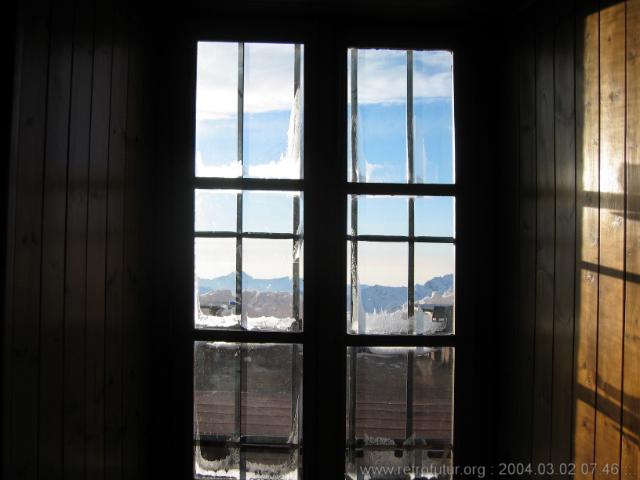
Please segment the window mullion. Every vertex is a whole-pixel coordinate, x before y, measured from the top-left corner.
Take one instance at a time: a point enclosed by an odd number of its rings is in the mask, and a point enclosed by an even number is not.
[[[407,299],[409,330],[409,334],[420,333],[416,331],[414,305],[415,301],[414,272],[414,199],[411,195],[408,200],[408,234],[410,239],[408,243],[408,278]],[[415,180],[414,173],[413,125],[413,53],[410,49],[407,53],[407,103],[406,118],[408,183],[413,184]],[[405,435],[406,439],[412,438],[413,432],[413,409],[414,371],[414,352],[411,348],[407,353],[406,409],[406,420]]]
[[[237,359],[236,391],[235,427],[239,443],[239,468],[240,480],[246,480],[246,456],[241,444],[243,439],[244,432],[242,418],[246,418],[246,406],[241,393],[246,392],[247,386],[246,371],[244,357],[244,344],[238,344]],[[240,43],[238,47],[238,82],[237,127],[237,159],[243,171],[243,142],[244,92],[244,43]],[[236,239],[236,302],[235,309],[236,315],[240,315],[241,328],[245,330],[247,325],[246,318],[242,302],[242,269],[242,236],[238,235]],[[241,190],[237,195],[237,207],[236,230],[240,235],[243,230],[243,194]]]

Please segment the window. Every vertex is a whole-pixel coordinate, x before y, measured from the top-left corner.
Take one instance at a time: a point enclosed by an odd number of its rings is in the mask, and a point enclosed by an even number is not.
[[[199,42],[198,47],[196,126],[194,252],[195,275],[194,294],[194,327],[200,340],[194,339],[194,473],[196,478],[298,478],[300,469],[303,345],[285,333],[303,331],[302,121],[302,44]],[[254,337],[240,335],[236,342],[220,341],[216,331],[257,332]],[[264,336],[264,332],[279,332],[285,335],[276,338]]]
[[[343,463],[345,476],[355,479],[400,477],[410,471],[416,476],[450,478],[443,468],[452,464],[455,315],[455,159],[453,118],[453,57],[450,51],[355,48],[344,49],[347,98],[341,113],[347,115],[344,150],[348,168],[320,188],[319,166],[306,170],[305,138],[314,139],[312,112],[305,121],[305,49],[303,44],[198,41],[194,179],[192,193],[194,200],[193,391],[193,471],[196,478],[302,478],[303,434],[308,455],[321,451],[317,439],[307,434],[305,420],[326,411],[317,396],[341,398],[345,430]],[[304,225],[319,235],[325,228],[333,246],[343,242],[339,260],[321,266],[314,259],[307,270],[307,296],[315,301],[305,314],[305,276],[304,245],[312,245],[306,255],[317,255],[321,246],[304,235]],[[342,368],[331,372],[338,386],[303,400],[303,385],[324,372],[327,355],[342,354]],[[344,309],[341,316],[320,316],[320,302],[331,302],[332,286],[317,281],[338,265]],[[319,189],[329,200],[326,205],[345,205],[344,214],[320,213]],[[311,195],[313,208],[305,212],[305,194]],[[318,423],[343,421],[323,416]],[[312,83],[311,97],[320,84]],[[335,445],[344,441],[334,435]]]
[[[350,48],[348,56],[348,136],[347,265],[347,358],[347,457],[345,461],[347,476],[353,480],[408,475],[430,478],[448,478],[446,467],[452,466],[454,348],[436,338],[454,334],[455,274],[455,198],[446,186],[454,183],[453,61],[451,52]],[[382,343],[394,342],[393,336],[433,336],[437,340],[430,346],[380,346],[380,337],[388,336]],[[367,193],[367,185],[375,186],[376,194]],[[415,185],[428,195],[416,194]]]

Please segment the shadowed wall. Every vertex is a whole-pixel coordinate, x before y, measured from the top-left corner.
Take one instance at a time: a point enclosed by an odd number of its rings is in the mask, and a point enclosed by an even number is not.
[[[129,5],[99,0],[95,2],[23,2],[19,9],[9,179],[8,244],[3,355],[3,430],[2,477],[6,479],[137,478],[147,450],[141,439],[147,430],[149,414],[145,404],[149,346],[141,330],[149,319],[150,277],[148,240],[145,230],[148,226],[150,128],[144,45]]]
[[[518,203],[503,206],[507,242],[503,243],[510,260],[502,273],[513,294],[502,316],[500,329],[503,345],[502,381],[503,417],[496,441],[502,458],[509,461],[554,462],[556,471],[562,462],[575,462],[577,478],[636,478],[640,473],[639,419],[640,411],[640,300],[639,161],[640,1],[618,2],[539,2],[523,16],[511,36],[513,42],[508,56],[506,128],[508,135],[504,176],[507,194],[518,197]]]

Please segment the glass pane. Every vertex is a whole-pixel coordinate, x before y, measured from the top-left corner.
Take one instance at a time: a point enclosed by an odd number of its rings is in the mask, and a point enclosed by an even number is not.
[[[389,347],[347,347],[347,445],[346,464],[347,476],[352,479],[393,478],[451,478],[450,469],[452,464],[451,451],[453,438],[453,387],[454,349],[449,347],[438,348],[426,347],[409,348]]]
[[[195,189],[195,232],[237,232],[237,220],[238,194],[242,193],[242,231],[254,233],[293,233],[294,221],[298,223],[296,234],[302,235],[302,195],[298,192],[244,191],[240,192],[231,190],[211,190]],[[296,219],[294,219],[295,205],[298,206]]]
[[[454,161],[455,155],[453,101],[453,54],[446,51],[411,51],[412,61],[407,50],[348,49],[348,139],[347,146],[349,162],[348,181],[402,183],[409,182],[409,161],[407,145],[407,102],[411,100],[413,109],[413,183],[454,183]],[[413,80],[412,96],[408,101],[407,80],[409,74]],[[412,66],[411,72],[406,68],[409,61]]]
[[[443,51],[414,51],[414,171],[416,183],[454,183],[454,133],[453,110],[453,57],[451,52]]]
[[[194,417],[194,471],[196,478],[241,479],[297,479],[301,475],[299,448],[301,425],[302,391],[302,345],[289,345],[195,342]]]
[[[244,54],[244,136],[243,140],[244,176],[256,178],[301,178],[302,119],[303,115],[302,88],[294,89],[295,78],[296,48],[293,44],[262,44],[246,43]],[[302,85],[302,47],[300,47],[300,88]]]
[[[197,67],[196,122],[196,152],[195,164],[196,177],[239,177],[243,173],[237,152],[238,110],[238,43],[198,42]]]
[[[455,237],[455,214],[454,197],[416,197],[414,203],[415,220],[414,231],[416,236]]]
[[[294,202],[300,202],[300,194],[287,192],[265,192],[245,191],[243,197],[243,231],[248,232],[293,233],[294,221]],[[298,223],[300,222],[301,214],[301,206],[300,206],[298,218]],[[300,230],[295,233],[301,233]]]
[[[416,333],[421,334],[453,334],[454,324],[455,284],[454,280],[455,266],[455,245],[446,243],[415,243],[415,305]]]
[[[357,209],[357,235],[400,235],[405,236],[409,234],[408,223],[408,201],[406,196],[387,196],[349,195],[347,232],[351,233],[351,218],[354,207]]]
[[[236,305],[236,240],[227,238],[196,238],[194,243],[195,265],[195,274],[194,297],[195,312],[194,319],[196,327],[205,328],[231,328],[240,326],[240,315],[237,314]]]
[[[298,294],[294,296],[295,284],[295,267],[300,265],[300,253],[303,248],[300,244],[298,251],[294,251],[294,247],[297,243],[292,240],[250,239],[243,239],[242,261],[243,265],[242,286],[242,313],[246,321],[246,327],[251,330],[260,330],[293,331],[301,329],[300,323],[302,308],[302,279],[299,280]]]
[[[350,268],[347,280],[347,299],[351,313],[349,328],[350,333],[371,334],[392,334],[409,333],[410,323],[407,317],[408,251],[408,244],[391,242],[352,242],[351,249],[356,245],[357,251],[348,252]],[[356,288],[351,288],[352,281]]]
[[[349,171],[349,181],[401,183],[407,182],[407,136],[406,132],[407,58],[406,51],[396,50],[350,49],[348,61],[349,93],[349,138],[351,142],[352,128],[351,115],[353,108],[352,92],[357,95],[357,107],[355,120],[357,139],[357,161],[355,167],[357,178],[353,180]],[[356,89],[352,88],[353,76],[357,76]]]
[[[238,192],[227,190],[203,190],[195,189],[195,231],[206,232],[222,231],[233,232],[237,231],[237,198]]]

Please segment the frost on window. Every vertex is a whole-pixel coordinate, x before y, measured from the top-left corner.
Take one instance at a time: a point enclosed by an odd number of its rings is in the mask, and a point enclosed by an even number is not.
[[[302,331],[304,282],[303,257],[302,197],[301,192],[208,190],[196,189],[195,194],[195,249],[194,322],[197,328],[278,331]]]
[[[195,174],[199,177],[238,178],[276,178],[297,179],[302,178],[303,121],[303,62],[304,50],[302,45],[282,44],[209,42],[198,42],[197,71],[195,162]]]
[[[296,480],[301,477],[300,443],[302,398],[302,345],[247,344],[195,342],[194,415],[194,478],[209,479],[283,479]]]
[[[354,334],[398,334],[439,335],[452,334],[454,329],[455,279],[454,215],[453,197],[446,197],[349,195],[347,218],[347,332]]]
[[[454,183],[454,170],[453,55],[450,51],[427,50],[357,49],[351,48],[348,52],[347,78],[348,118],[348,156],[349,160],[348,179],[353,182],[382,183],[432,183],[449,184]]]
[[[408,471],[413,474],[411,478],[451,478],[446,468],[452,464],[453,420],[453,349],[448,347],[439,348],[425,347],[406,348],[384,347],[347,347],[347,438],[346,467],[347,477],[354,480],[380,478],[407,478]]]

